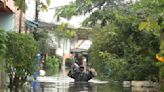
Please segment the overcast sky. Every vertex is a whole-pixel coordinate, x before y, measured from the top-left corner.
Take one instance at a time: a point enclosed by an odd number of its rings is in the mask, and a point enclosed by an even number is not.
[[[54,18],[55,10],[56,9],[52,9],[52,8],[60,6],[67,5],[72,1],[76,1],[74,0],[51,0],[51,5],[49,7],[49,11],[47,12],[40,12],[39,15],[39,19],[42,21],[52,23],[57,23]],[[30,0],[28,1],[27,2],[28,8],[26,12],[26,19],[30,20],[34,20],[35,12],[35,2],[31,2],[31,0]],[[82,22],[87,17],[85,16],[76,16],[78,17],[73,17],[69,22],[70,25],[76,27],[80,27]],[[61,22],[68,22],[67,20],[63,19],[61,19]]]

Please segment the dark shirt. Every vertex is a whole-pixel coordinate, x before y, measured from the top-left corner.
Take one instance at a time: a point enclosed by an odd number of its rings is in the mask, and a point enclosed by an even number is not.
[[[78,71],[80,70],[77,71],[73,70],[75,71],[70,70],[72,71],[69,71],[68,76],[74,79],[76,83],[77,82],[87,82],[94,77],[94,74],[90,71],[84,72]]]

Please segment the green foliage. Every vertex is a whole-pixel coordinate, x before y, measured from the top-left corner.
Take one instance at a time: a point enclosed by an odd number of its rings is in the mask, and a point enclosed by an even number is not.
[[[71,68],[71,66],[73,63],[73,59],[72,58],[68,58],[65,60],[66,64],[65,62],[66,66],[66,67]]]
[[[122,2],[119,0],[115,1],[117,0],[76,0],[75,2],[71,2],[69,5],[63,6],[58,8],[56,14],[55,14],[59,20],[60,17],[63,17],[69,19],[73,16],[76,15],[80,15],[85,14],[89,12],[89,13],[92,12],[96,12],[93,10],[101,10],[107,8],[112,8],[114,6],[118,5],[118,6],[123,3],[124,2]],[[91,14],[92,16],[92,13]]]
[[[139,30],[143,30],[146,29],[148,31],[155,30],[159,30],[159,27],[157,21],[156,21],[153,19],[149,17],[148,17],[146,21],[147,22],[141,22],[139,26]]]
[[[0,71],[4,71],[4,65],[3,67],[4,63],[4,58],[6,51],[6,47],[7,37],[7,33],[5,31],[0,29]]]
[[[140,0],[134,3],[124,3],[119,0],[86,0],[88,1],[82,0],[76,0],[76,1],[66,6],[58,8],[57,16],[66,18],[70,19],[74,15],[79,15],[83,14],[90,13],[90,17],[87,18],[83,23],[83,25],[92,27],[97,26],[93,30],[95,32],[92,37],[93,41],[92,50],[92,60],[95,67],[98,72],[100,77],[109,76],[117,80],[127,79],[128,80],[144,80],[146,79],[157,80],[158,76],[158,68],[156,64],[155,54],[159,52],[159,30],[163,31],[163,6],[163,0]],[[103,53],[102,57],[99,52]],[[139,32],[139,29],[144,30]],[[149,32],[145,31],[146,30],[151,31]],[[163,36],[160,37],[163,39]],[[160,41],[163,43],[163,40]],[[104,56],[105,53],[105,58]]]
[[[6,44],[7,38],[7,34],[4,30],[0,30],[0,56],[4,55],[6,51]]]
[[[48,11],[48,6],[50,5],[51,1],[52,0],[43,0],[45,1],[41,0],[36,1],[40,4],[38,4],[38,9],[42,10],[43,11]]]
[[[59,71],[59,63],[61,62],[59,57],[53,56],[49,56],[45,63],[45,67],[46,73],[49,77],[50,76],[57,74]]]
[[[164,66],[160,68],[160,73],[159,71],[160,77],[160,79],[163,79],[164,77]]]
[[[38,47],[39,51],[43,52],[44,54],[47,50],[47,45],[46,41],[48,38],[48,31],[44,31],[46,30],[42,31],[37,31],[39,32],[34,31],[33,36],[34,34],[34,38],[37,42]]]
[[[51,1],[52,0],[43,0],[45,1],[41,0],[37,0],[37,1],[39,4],[38,3],[38,8],[42,10],[43,11],[48,11],[48,6],[50,5]],[[25,2],[27,1],[25,0],[14,0],[15,2],[15,6],[17,6],[17,9],[22,11],[25,12],[28,7],[27,6]],[[5,0],[4,2],[6,3],[8,1]],[[35,1],[36,0],[34,0],[34,1]]]
[[[158,37],[152,33],[151,33],[144,31],[138,31],[136,26],[132,31],[132,27],[129,22],[127,24],[125,20],[121,25],[110,24],[112,25],[103,28],[97,27],[92,30],[95,30],[95,33],[93,35],[93,43],[91,53],[92,53],[93,65],[95,66],[96,70],[100,76],[98,77],[106,77],[111,78],[115,80],[147,80],[145,79],[157,80],[158,78],[158,67],[156,67],[155,62],[156,60],[154,56],[159,51],[158,47],[159,47]]]
[[[136,3],[134,6],[134,7],[139,14],[142,15],[142,19],[143,19],[141,23],[140,24],[139,30],[140,28],[141,30],[146,29],[148,31],[153,30],[158,31],[162,29],[161,23],[162,24],[164,16],[163,18],[163,14],[164,15],[163,11],[164,5],[163,7],[164,3],[163,4],[162,0],[151,0],[153,1],[147,0],[140,0],[140,2]]]
[[[74,30],[72,30],[68,28],[69,24],[67,23],[61,23],[61,25],[57,26],[57,27],[54,31],[55,37],[56,35],[58,39],[65,38],[69,39],[74,38],[75,34],[76,35]]]
[[[33,63],[32,60],[34,55],[35,57],[37,49],[36,48],[36,43],[33,38],[33,37],[28,35],[22,34],[20,34],[12,32],[13,33],[8,33],[7,51],[6,55],[7,59],[6,59],[8,64],[7,68],[8,68],[10,72],[10,69],[11,67],[16,68],[20,68],[17,71],[18,75],[23,76],[20,74],[25,74],[23,73],[27,72],[27,74],[32,74],[34,71],[29,70],[32,69],[34,61]]]
[[[15,6],[17,6],[17,10],[20,10],[24,12],[24,14],[27,7],[25,1],[26,0],[15,0]]]
[[[63,7],[66,9],[63,11],[62,12],[63,8],[59,8],[56,12],[58,12],[56,14],[60,16],[57,16],[57,20],[59,21],[61,16],[62,17],[67,17],[69,19],[73,16],[71,15],[76,15],[76,9],[75,4],[72,3],[68,6]]]
[[[37,62],[35,62],[33,61],[36,54],[37,49],[36,47],[36,43],[32,36],[24,34],[20,34],[12,32],[9,32],[8,35],[7,40],[8,38],[7,44],[6,42],[7,47],[6,56],[6,71],[8,75],[11,80],[10,81],[10,87],[12,86],[14,88],[13,86],[15,86],[15,90],[16,89],[23,86],[23,85],[26,81],[27,76],[31,76],[35,71],[36,69],[34,68]]]

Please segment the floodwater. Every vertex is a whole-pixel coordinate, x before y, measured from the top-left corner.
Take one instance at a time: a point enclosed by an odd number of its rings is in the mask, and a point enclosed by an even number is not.
[[[164,91],[159,91],[158,89],[154,88],[149,88],[137,87],[125,88],[121,86],[123,85],[117,82],[111,81],[110,82],[93,79],[88,82],[78,83],[73,82],[74,80],[68,77],[49,77],[45,76],[47,77],[38,77],[37,81],[31,83],[26,89],[24,88],[19,91],[20,92],[164,92]],[[1,89],[0,88],[0,92],[11,92],[7,89],[5,90]]]
[[[131,92],[130,89],[131,88],[124,88],[120,86],[122,85],[116,84],[111,84],[107,83],[103,84],[96,84],[91,82],[85,83],[76,83],[72,82],[72,83],[60,85],[53,83],[42,83],[40,88],[35,92]]]
[[[64,83],[56,82],[58,83],[50,82],[38,82],[37,87],[35,88],[30,87],[30,89],[24,89],[18,92],[164,92],[162,91],[158,91],[158,89],[148,88],[136,88],[130,87],[132,88],[126,88],[122,87],[122,85],[118,83],[95,83],[91,82],[85,83],[76,83],[72,82],[68,83]],[[11,92],[8,90],[4,90],[0,89],[0,92]]]
[[[106,81],[102,81],[94,79],[93,79],[88,82],[77,82],[79,83],[74,82],[74,80],[68,77],[39,77],[38,80],[40,83],[39,82],[39,87],[38,89],[33,91],[34,92],[130,92],[130,89],[125,89],[120,85],[117,83],[113,83],[115,82],[110,83]],[[123,91],[124,90],[126,91]]]
[[[162,89],[163,91],[158,91],[160,90],[156,88],[152,88],[134,87],[128,87],[126,88],[121,86],[123,85],[117,82],[111,81],[110,82],[98,80],[96,79],[91,79],[89,82],[85,83],[75,83],[73,79],[69,78],[68,76],[64,76],[59,74],[58,76],[51,76],[37,77],[37,80],[27,84],[24,89],[23,87],[19,92],[164,92],[164,88]],[[9,89],[6,88],[2,89],[0,87],[0,92],[10,92]],[[160,86],[163,87],[164,86]]]

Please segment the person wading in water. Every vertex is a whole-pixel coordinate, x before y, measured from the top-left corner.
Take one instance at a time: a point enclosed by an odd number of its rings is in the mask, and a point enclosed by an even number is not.
[[[97,74],[94,69],[90,68],[92,69],[86,69],[88,70],[84,71],[84,66],[82,65],[80,65],[79,69],[73,69],[69,71],[68,76],[74,79],[76,83],[77,82],[87,82],[91,79],[97,75]]]

